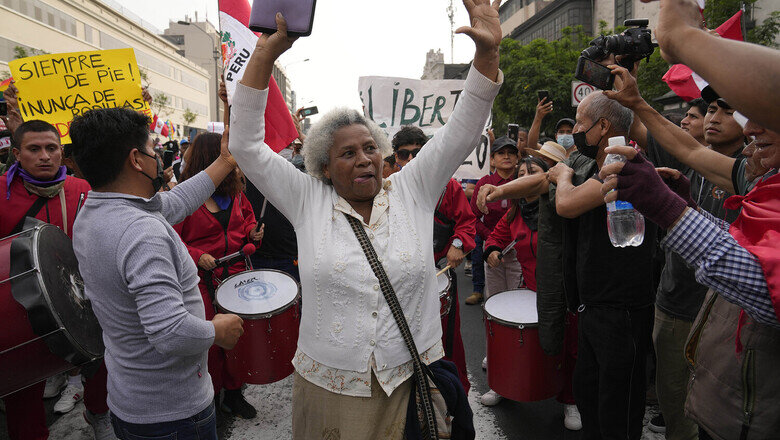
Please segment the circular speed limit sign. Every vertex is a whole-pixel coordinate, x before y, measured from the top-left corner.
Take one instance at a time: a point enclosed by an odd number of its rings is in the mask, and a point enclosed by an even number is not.
[[[572,81],[572,106],[578,106],[581,101],[589,94],[595,90],[595,87],[589,84],[583,82],[577,81]]]

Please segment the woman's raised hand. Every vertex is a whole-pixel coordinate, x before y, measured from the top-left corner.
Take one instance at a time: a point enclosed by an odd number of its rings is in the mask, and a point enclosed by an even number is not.
[[[289,37],[287,33],[287,23],[282,14],[278,12],[275,18],[277,26],[277,32],[270,34],[261,34],[256,45],[256,51],[262,52],[265,56],[270,57],[272,63],[285,52],[292,47],[293,43],[297,40],[297,37]]]
[[[495,81],[497,77],[499,56],[498,51],[502,36],[498,11],[501,1],[494,0],[491,5],[491,0],[463,0],[464,5],[468,12],[471,26],[464,26],[457,29],[455,33],[462,33],[467,35],[475,42],[476,48],[474,63],[475,68],[488,78]]]
[[[298,37],[289,37],[287,33],[287,23],[281,13],[277,13],[276,18],[277,32],[270,34],[264,34],[260,36],[240,83],[248,87],[263,90],[267,88],[272,74],[274,62],[286,51],[290,48]]]

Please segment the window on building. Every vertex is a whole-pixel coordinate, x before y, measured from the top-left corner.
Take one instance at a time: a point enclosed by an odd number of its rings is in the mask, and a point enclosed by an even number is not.
[[[89,25],[84,23],[84,27],[85,41],[88,43],[92,44],[93,42],[93,28]]]
[[[633,12],[633,0],[615,0],[615,21],[614,26],[622,26],[624,21],[632,18]]]

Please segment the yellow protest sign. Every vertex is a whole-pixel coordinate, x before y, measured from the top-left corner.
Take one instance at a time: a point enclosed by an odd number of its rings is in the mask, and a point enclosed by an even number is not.
[[[40,119],[51,123],[58,129],[63,144],[70,142],[69,130],[70,124],[74,117],[92,109],[123,107],[131,108],[151,116],[151,111],[142,96],[140,71],[132,48],[121,49],[53,54],[49,54],[18,59],[10,62],[9,66],[17,87],[19,108],[24,120]]]

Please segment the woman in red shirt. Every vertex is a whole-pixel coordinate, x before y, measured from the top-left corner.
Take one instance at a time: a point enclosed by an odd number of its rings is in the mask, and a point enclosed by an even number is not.
[[[513,247],[516,251],[517,259],[521,265],[525,287],[536,292],[536,265],[538,217],[538,195],[513,201],[513,205],[499,221],[486,241],[484,255],[485,260],[490,267],[499,266],[501,253],[513,240],[517,240]],[[572,378],[577,349],[577,328],[576,315],[569,313],[566,320],[566,334],[564,366],[565,380],[563,389],[558,396],[558,401],[564,404],[564,423],[567,429],[581,430],[581,419],[575,403],[572,388]],[[549,169],[545,160],[535,157],[523,159],[519,165],[518,177],[543,173]],[[486,404],[495,404],[501,399],[493,390],[483,395],[482,401]]]
[[[212,299],[217,285],[217,278],[223,280],[233,274],[247,270],[246,264],[242,261],[237,262],[229,267],[216,268],[215,259],[240,251],[245,244],[252,242],[258,247],[263,235],[263,227],[257,228],[257,224],[251,205],[243,193],[243,184],[238,168],[234,173],[226,177],[211,197],[197,210],[173,228],[178,232],[199,269],[200,281],[199,285],[206,311],[206,319],[213,319],[215,312]],[[221,409],[245,418],[254,418],[257,412],[244,398],[241,393],[242,383],[234,379],[226,368],[224,350],[214,344],[209,351],[208,368],[217,398],[221,389],[225,388]],[[221,135],[214,133],[203,133],[196,137],[186,152],[184,160],[186,164],[181,173],[181,182],[197,174],[219,157],[220,151]]]

